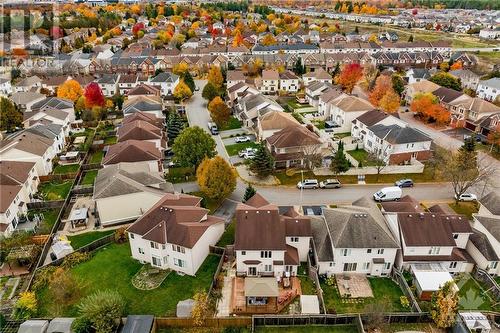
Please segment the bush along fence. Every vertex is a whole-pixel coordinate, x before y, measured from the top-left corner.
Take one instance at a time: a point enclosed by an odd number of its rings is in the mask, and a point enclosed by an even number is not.
[[[224,248],[215,246],[210,246],[209,251],[212,254],[220,255],[220,259],[216,270],[212,278],[212,280],[208,293],[209,297],[214,296],[213,294],[214,290],[218,287],[218,277],[222,270],[223,265],[226,254],[226,252]]]
[[[309,255],[307,258],[308,272],[309,278],[311,278],[314,282],[316,288],[316,292],[319,302],[320,307],[320,311],[325,314],[327,313],[325,304],[323,296],[323,291],[320,284],[319,278],[318,271],[317,267],[311,265],[311,258]]]
[[[483,283],[487,288],[484,288],[492,294],[497,301],[498,302],[500,302],[500,287],[496,281],[484,270],[476,266],[473,271],[472,274],[475,279]]]
[[[407,298],[410,303],[413,312],[422,313],[422,311],[415,297],[414,293],[413,293],[408,285],[406,280],[403,275],[401,271],[400,271],[394,267],[391,273],[392,278],[397,282],[404,294]]]

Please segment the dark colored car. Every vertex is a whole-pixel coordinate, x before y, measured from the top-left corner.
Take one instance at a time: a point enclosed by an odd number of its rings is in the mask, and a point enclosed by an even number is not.
[[[402,179],[395,182],[395,186],[397,186],[401,188],[406,187],[413,187],[414,185],[413,181],[410,179]]]

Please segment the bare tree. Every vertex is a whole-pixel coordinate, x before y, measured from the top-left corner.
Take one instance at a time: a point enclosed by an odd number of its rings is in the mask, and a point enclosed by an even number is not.
[[[307,170],[311,170],[317,167],[320,167],[322,164],[323,157],[320,150],[320,146],[314,145],[308,145],[310,146],[305,146],[302,151],[303,153],[303,158],[305,167]]]
[[[381,154],[374,153],[370,153],[367,158],[367,162],[372,166],[376,168],[377,174],[377,182],[378,180],[380,175],[387,165],[387,164],[384,160]]]

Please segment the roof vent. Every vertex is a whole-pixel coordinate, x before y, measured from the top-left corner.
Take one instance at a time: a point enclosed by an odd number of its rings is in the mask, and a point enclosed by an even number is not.
[[[246,214],[248,214],[248,211],[245,211]]]
[[[461,216],[459,216],[458,219],[461,220],[462,220]]]
[[[259,214],[259,211],[257,209],[256,214]]]
[[[437,216],[434,214],[431,215],[433,218]]]
[[[446,220],[449,220],[449,216],[446,216]]]
[[[270,214],[270,211],[268,209],[267,213]]]
[[[412,217],[412,214],[408,214],[408,217]]]

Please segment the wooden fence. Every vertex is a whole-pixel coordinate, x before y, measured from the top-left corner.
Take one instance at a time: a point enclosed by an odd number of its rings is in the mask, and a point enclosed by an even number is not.
[[[91,163],[89,164],[84,164],[81,166],[82,170],[86,171],[88,170],[101,169],[102,167],[101,163]]]
[[[239,316],[237,317],[230,317],[212,318],[208,318],[204,319],[204,327],[220,328],[229,327],[248,327],[252,325],[252,317],[243,317]],[[191,318],[166,318],[156,317],[156,324],[158,329],[162,329],[174,327],[195,327],[194,320]]]
[[[28,210],[48,209],[59,208],[63,206],[65,201],[63,200],[58,200],[56,201],[45,201],[31,202],[27,203],[27,206]]]
[[[45,182],[56,181],[61,182],[65,180],[72,180],[76,178],[78,174],[79,173],[68,173],[66,174],[51,174],[43,176],[39,176],[40,182]]]
[[[223,250],[216,270],[212,278],[212,280],[208,293],[209,296],[211,296],[213,292],[218,286],[218,277],[222,270],[222,267],[224,263],[225,255],[225,249],[218,247],[212,247],[211,245],[210,249],[210,253],[212,253],[216,254],[216,252],[212,252],[212,248],[217,249],[221,249]]]
[[[484,270],[479,268],[476,266],[472,273],[473,277],[487,286],[487,288],[483,288],[488,290],[497,302],[500,302],[500,287],[496,281]]]
[[[391,273],[392,278],[396,281],[407,298],[410,303],[412,310],[418,313],[421,313],[422,311],[415,297],[415,296],[408,285],[401,271],[400,271],[394,267]]]
[[[323,295],[323,291],[320,284],[319,278],[318,271],[317,267],[313,266],[311,263],[311,256],[308,255],[307,259],[308,268],[308,272],[309,278],[310,278],[314,281],[316,289],[316,294],[318,298],[320,307],[320,311],[325,314],[327,313]]]

